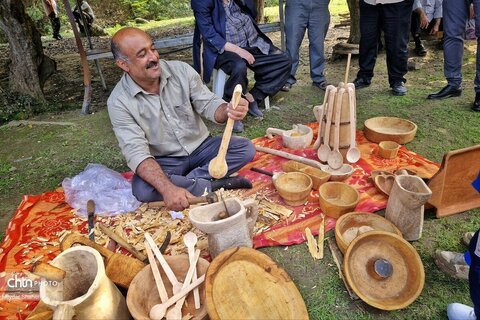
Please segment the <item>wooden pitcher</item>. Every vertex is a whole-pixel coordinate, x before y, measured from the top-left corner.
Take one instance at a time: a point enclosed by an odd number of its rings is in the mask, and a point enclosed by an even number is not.
[[[102,257],[95,249],[84,246],[77,246],[64,251],[53,260],[51,264],[65,271],[66,275],[65,279],[61,282],[43,281],[40,286],[40,297],[42,301],[54,310],[53,319],[72,319],[75,315],[75,319],[130,319],[131,317],[127,307],[125,299],[119,290],[111,280],[106,275]]]

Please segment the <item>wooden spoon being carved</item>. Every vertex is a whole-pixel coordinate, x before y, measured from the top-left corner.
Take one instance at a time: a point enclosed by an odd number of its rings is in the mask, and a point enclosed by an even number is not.
[[[208,169],[209,173],[213,178],[217,179],[221,179],[227,174],[228,170],[228,166],[225,158],[232,133],[234,123],[234,119],[228,118],[224,133],[222,139],[221,144],[219,148],[218,155],[210,161]],[[234,90],[232,97],[231,103],[234,110],[238,105],[241,97],[242,89],[241,85],[237,84]]]

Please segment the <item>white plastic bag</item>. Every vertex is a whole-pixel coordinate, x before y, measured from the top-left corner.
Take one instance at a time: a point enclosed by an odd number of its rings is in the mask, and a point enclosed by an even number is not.
[[[133,196],[132,191],[131,183],[119,173],[108,168],[100,164],[88,164],[84,171],[72,178],[65,178],[62,183],[65,194],[66,202],[73,208],[78,209],[77,214],[83,216],[87,215],[86,209],[87,201],[91,199],[95,202],[95,213],[107,216],[111,216],[137,209],[141,203]]]

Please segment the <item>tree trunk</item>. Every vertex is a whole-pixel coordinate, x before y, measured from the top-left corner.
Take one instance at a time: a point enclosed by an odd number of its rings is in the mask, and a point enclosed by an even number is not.
[[[48,77],[56,71],[56,63],[51,59],[44,55],[40,35],[33,22],[26,12],[22,1],[16,0],[2,0],[0,3],[0,28],[5,34],[8,40],[10,48],[10,56],[11,62],[10,67],[9,80],[10,90],[25,94],[31,96],[36,99],[44,100],[43,86]]]
[[[255,0],[257,12],[256,21],[257,24],[260,24],[264,22],[264,10],[265,0]]]
[[[353,44],[359,44],[360,40],[360,25],[359,0],[347,0],[348,8],[349,8],[351,24],[350,25],[350,33],[348,41],[348,43]]]

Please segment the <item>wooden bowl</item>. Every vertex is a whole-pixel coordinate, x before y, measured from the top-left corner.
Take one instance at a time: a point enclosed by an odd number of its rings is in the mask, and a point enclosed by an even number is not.
[[[383,231],[370,231],[359,236],[349,245],[344,258],[344,270],[346,279],[352,289],[363,301],[372,306],[384,310],[395,310],[404,308],[411,304],[420,294],[423,288],[425,279],[424,267],[420,258],[414,247],[400,236],[395,234]]]
[[[354,172],[355,171],[352,165],[348,164],[343,164],[340,168],[336,170],[331,168],[327,165],[323,166],[323,170],[331,175],[330,180],[333,181],[342,181],[346,179],[351,176]]]
[[[393,175],[379,175],[374,178],[374,184],[379,191],[388,196],[389,196],[394,184],[395,180],[395,176]]]
[[[211,320],[224,319],[308,319],[308,313],[303,299],[294,283],[286,272],[280,267],[268,256],[254,249],[242,247],[238,247],[225,250],[212,261],[206,276],[206,302],[209,316]]]
[[[335,237],[338,247],[344,255],[351,242],[358,236],[366,232],[373,231],[384,231],[393,233],[402,236],[401,233],[395,225],[383,217],[373,213],[363,212],[351,212],[342,216],[337,220],[335,228]]]
[[[356,206],[360,200],[360,196],[357,190],[350,186],[344,183],[340,182],[328,182],[319,187],[319,201],[320,207],[323,213],[329,216],[334,218],[338,218],[342,215],[353,210]]]
[[[282,164],[282,168],[284,172],[301,172],[307,174],[312,180],[312,189],[317,190],[321,185],[329,180],[331,175],[323,170],[291,160]]]
[[[408,143],[414,139],[417,129],[417,125],[409,120],[393,117],[374,117],[376,118],[371,118],[365,121],[364,126],[365,124],[364,133],[366,138],[372,142],[379,143],[382,141],[393,141],[400,144]]]
[[[306,174],[299,172],[290,172],[282,174],[274,180],[275,187],[280,195],[288,205],[295,206],[301,205],[305,203],[310,192],[312,188],[312,179]]]
[[[386,159],[393,159],[397,156],[400,146],[401,145],[396,142],[392,141],[382,141],[379,143],[378,154],[379,156]]]
[[[127,305],[130,312],[134,319],[150,319],[149,316],[150,309],[155,305],[161,303],[159,295],[150,265],[147,265],[135,276],[130,285],[127,295]],[[199,287],[201,305],[200,309],[196,310],[194,305],[193,292],[189,293],[182,308],[182,315],[186,315],[190,312],[194,319],[198,320],[206,318],[207,312],[205,302],[205,286],[203,282]],[[182,283],[189,268],[189,259],[187,254],[173,256],[164,256],[169,265],[179,281]],[[172,286],[158,261],[157,264],[169,298],[172,297]],[[197,265],[197,273],[198,277],[206,273],[209,263],[206,259],[199,258]]]

